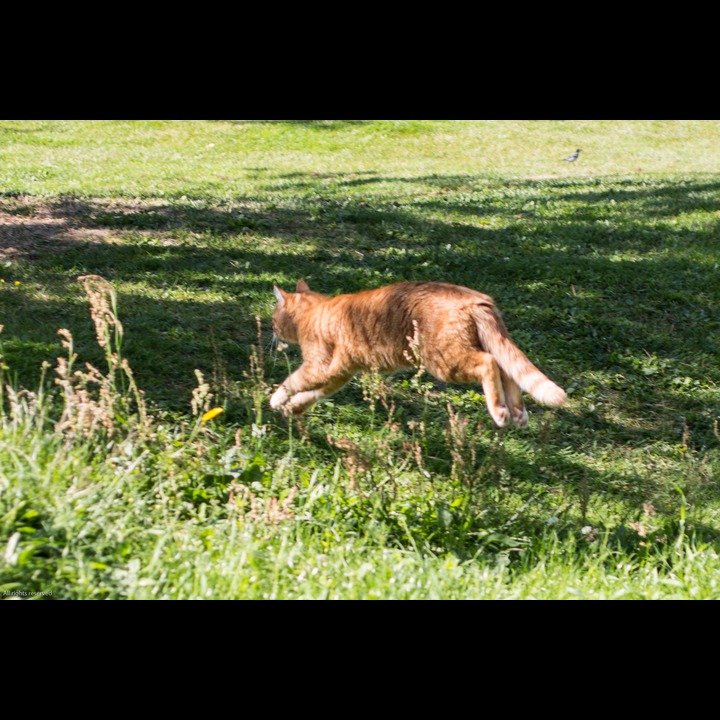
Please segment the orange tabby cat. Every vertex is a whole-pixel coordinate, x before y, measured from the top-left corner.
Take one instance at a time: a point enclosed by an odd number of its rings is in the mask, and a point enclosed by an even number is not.
[[[529,419],[521,397],[523,389],[544,405],[559,406],[564,404],[567,394],[535,367],[509,337],[501,316],[491,297],[468,288],[441,282],[402,282],[384,287],[331,297],[312,291],[304,280],[299,280],[294,294],[273,286],[278,303],[271,319],[275,336],[285,341],[300,344],[303,364],[280,384],[270,400],[271,407],[293,415],[301,414],[317,401],[340,389],[360,370],[386,372],[413,367],[413,350],[428,371],[441,380],[451,382],[481,382],[492,420],[501,428],[511,421],[524,427]]]

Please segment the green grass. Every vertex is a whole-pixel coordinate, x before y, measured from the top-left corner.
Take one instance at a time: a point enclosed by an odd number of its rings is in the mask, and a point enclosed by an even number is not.
[[[0,431],[0,593],[50,593],[56,598],[720,598],[720,282],[720,121],[0,121],[0,352],[4,362]],[[407,373],[385,378],[359,378],[297,422],[269,411],[271,388],[300,363],[297,349],[270,351],[273,282],[290,289],[301,276],[319,291],[335,294],[407,279],[453,281],[494,295],[515,340],[538,366],[570,393],[567,407],[551,412],[529,401],[530,428],[499,431],[491,426],[479,387],[448,385]],[[113,285],[124,334],[101,349],[78,275],[101,275]],[[97,366],[96,381],[77,379],[99,413],[96,429],[83,433],[77,398],[61,394],[56,367],[70,350],[61,346],[60,327],[72,332],[78,371]],[[126,357],[143,396],[137,398],[129,375],[112,362]],[[204,424],[199,415],[216,404],[225,412]],[[581,159],[571,165],[561,159],[579,146]],[[105,406],[97,394],[103,376],[108,393]],[[209,386],[200,391],[196,368]]]

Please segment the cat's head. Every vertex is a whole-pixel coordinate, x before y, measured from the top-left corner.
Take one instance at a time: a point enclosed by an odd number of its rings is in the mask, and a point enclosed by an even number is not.
[[[324,295],[311,291],[306,282],[302,279],[297,284],[295,293],[286,292],[276,285],[272,286],[278,303],[272,315],[272,328],[276,337],[286,342],[299,343],[298,325],[306,309],[313,305],[319,300],[324,299]]]

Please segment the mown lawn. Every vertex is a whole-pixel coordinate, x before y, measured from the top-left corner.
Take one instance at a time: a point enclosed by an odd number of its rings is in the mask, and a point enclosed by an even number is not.
[[[98,598],[544,598],[720,598],[720,344],[720,121],[0,121],[0,351],[4,360],[0,445],[0,591],[11,597]],[[406,372],[386,378],[360,377],[298,422],[271,413],[267,401],[274,385],[300,363],[297,348],[279,353],[271,343],[272,283],[291,289],[301,276],[315,289],[332,295],[401,280],[446,280],[494,295],[514,339],[537,365],[570,393],[566,407],[552,412],[528,400],[530,427],[497,431],[490,422],[479,387],[448,385]],[[100,348],[81,276],[102,276],[117,295],[107,346]],[[58,374],[70,354],[78,353],[69,375]],[[225,412],[203,422],[201,413],[217,405]],[[562,159],[578,147],[583,150],[575,164]]]

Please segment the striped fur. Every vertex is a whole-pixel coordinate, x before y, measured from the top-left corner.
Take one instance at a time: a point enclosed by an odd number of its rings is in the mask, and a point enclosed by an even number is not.
[[[440,282],[404,282],[375,289],[329,297],[313,291],[300,279],[294,293],[286,292],[275,285],[274,290],[278,303],[273,314],[273,330],[278,339],[301,344],[303,364],[282,382],[270,399],[271,407],[287,414],[301,414],[314,403],[338,390],[358,372],[370,370],[390,372],[420,364],[441,381],[466,383],[482,383],[488,410],[494,422],[501,427],[512,421],[520,427],[529,421],[522,397],[522,389],[544,405],[559,406],[565,402],[566,393],[535,367],[509,337],[501,316],[491,297],[466,287]]]
[[[564,405],[567,397],[565,391],[552,381],[535,366],[510,338],[500,314],[493,304],[490,308],[485,305],[473,314],[481,344],[494,358],[502,370],[508,375],[526,392],[542,404],[555,407]]]

